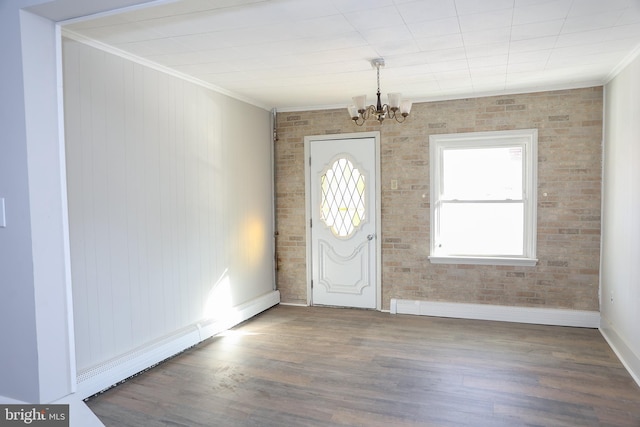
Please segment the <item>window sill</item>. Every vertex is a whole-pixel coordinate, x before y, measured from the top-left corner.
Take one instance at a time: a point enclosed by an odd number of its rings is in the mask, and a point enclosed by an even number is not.
[[[519,258],[497,257],[479,257],[457,256],[428,256],[429,259],[432,264],[459,264],[482,265],[520,266],[535,266],[539,259],[531,258]]]

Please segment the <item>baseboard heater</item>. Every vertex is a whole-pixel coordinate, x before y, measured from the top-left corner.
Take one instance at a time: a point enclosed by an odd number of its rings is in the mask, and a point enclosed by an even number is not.
[[[600,327],[600,313],[596,311],[588,311],[561,309],[526,307],[505,306],[482,304],[473,304],[415,300],[391,299],[390,314],[407,314],[428,316],[511,322],[535,324],[579,327],[592,328],[596,329]]]
[[[179,353],[209,338],[233,327],[280,302],[280,296],[279,291],[273,291],[230,310],[230,315],[221,320],[198,322],[155,341],[135,349],[91,368],[78,372],[77,379],[77,395],[80,399],[84,399],[102,391]]]

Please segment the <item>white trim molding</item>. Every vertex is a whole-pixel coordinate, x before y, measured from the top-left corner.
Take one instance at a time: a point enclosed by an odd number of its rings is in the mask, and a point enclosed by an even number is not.
[[[616,332],[612,324],[604,317],[602,317],[599,330],[607,342],[636,383],[640,386],[640,355],[636,354],[627,344],[623,338]]]
[[[494,265],[517,266],[534,266],[538,263],[538,258],[520,258],[498,257],[475,257],[453,256],[429,256],[428,258],[432,264],[456,264],[479,265]]]
[[[511,322],[535,324],[592,328],[597,329],[600,325],[600,313],[596,311],[589,311],[528,307],[502,306],[495,305],[440,302],[412,300],[391,299],[390,314],[409,314],[426,316],[445,317],[468,319]]]
[[[224,319],[213,321],[204,321],[193,324],[179,331],[121,355],[91,368],[78,372],[77,377],[77,395],[80,399],[84,399],[108,388],[185,350],[213,336],[225,331],[278,304],[280,300],[280,291],[273,291],[231,309]]]
[[[525,129],[429,135],[430,180],[431,184],[430,201],[430,262],[441,264],[466,264],[532,266],[536,266],[537,206],[537,161],[538,129]],[[453,172],[445,173],[445,162],[448,154],[472,150],[486,151],[488,149],[519,150],[520,156],[512,158],[519,165],[521,178],[520,188],[516,185],[514,191],[502,194],[502,189],[492,196],[482,194],[473,189],[469,194],[460,193],[460,189],[452,189],[444,182],[458,173],[477,173],[467,170],[461,163],[456,166],[456,161],[452,161]],[[455,206],[470,207],[492,204],[496,207],[522,207],[522,227],[518,232],[514,223],[513,235],[520,233],[521,242],[518,249],[518,238],[512,242],[499,244],[491,249],[485,248],[479,249],[473,244],[469,246],[468,238],[463,245],[455,235],[463,225],[460,218],[455,219],[446,213]],[[470,238],[472,242],[486,246],[487,238],[479,234]],[[483,227],[471,227],[468,231],[474,234],[471,229],[483,231]],[[496,233],[495,225],[488,228]],[[458,231],[452,233],[452,228]],[[508,168],[516,166],[512,164]]]

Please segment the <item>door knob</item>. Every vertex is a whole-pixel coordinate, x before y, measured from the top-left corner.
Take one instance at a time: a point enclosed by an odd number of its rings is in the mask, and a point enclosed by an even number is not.
[[[370,241],[374,239],[377,236],[374,234],[369,234],[368,236],[367,234],[367,239]]]

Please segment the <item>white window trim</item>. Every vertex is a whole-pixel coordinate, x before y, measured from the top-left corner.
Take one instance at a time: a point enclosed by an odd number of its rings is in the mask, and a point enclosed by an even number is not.
[[[430,153],[430,216],[431,225],[430,236],[430,262],[436,264],[464,264],[487,265],[535,266],[538,260],[536,256],[537,224],[537,149],[538,133],[537,129],[525,129],[521,130],[499,131],[429,135]],[[525,201],[525,215],[524,256],[513,257],[495,256],[454,256],[443,254],[438,254],[436,250],[437,226],[435,219],[437,206],[441,190],[442,176],[441,163],[443,149],[454,147],[477,147],[481,145],[487,147],[497,147],[515,144],[521,144],[524,148],[525,187],[523,197]]]

